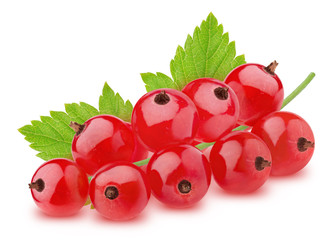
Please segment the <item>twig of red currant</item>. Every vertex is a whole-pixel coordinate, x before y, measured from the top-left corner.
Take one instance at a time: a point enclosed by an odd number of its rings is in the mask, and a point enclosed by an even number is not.
[[[257,64],[244,64],[234,69],[223,82],[210,78],[200,78],[189,83],[180,91],[173,89],[159,89],[151,91],[140,98],[133,110],[131,124],[123,121],[115,116],[105,115],[96,116],[81,124],[73,122],[69,126],[76,131],[72,144],[72,154],[74,161],[66,159],[53,159],[40,166],[33,176],[29,185],[35,203],[45,213],[52,216],[67,216],[77,212],[85,205],[88,195],[94,208],[102,215],[112,220],[126,220],[137,216],[146,206],[151,194],[164,204],[177,208],[192,206],[202,199],[208,191],[212,175],[219,186],[230,193],[250,193],[261,187],[271,175],[284,175],[293,174],[305,167],[311,158],[314,150],[314,137],[310,126],[299,116],[290,112],[279,111],[303,90],[315,76],[314,72],[284,100],[282,83],[275,73],[276,60],[267,67]],[[89,184],[88,176],[92,178]]]

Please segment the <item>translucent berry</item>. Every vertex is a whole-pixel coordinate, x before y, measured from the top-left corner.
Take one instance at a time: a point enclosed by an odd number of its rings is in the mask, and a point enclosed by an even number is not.
[[[202,78],[193,81],[186,85],[182,91],[191,98],[197,108],[200,120],[198,131],[195,138],[200,141],[205,142],[212,142],[233,129],[237,122],[240,109],[239,108],[238,98],[232,89],[224,83],[212,78]]]
[[[68,216],[77,213],[84,205],[88,196],[88,189],[89,185],[86,173],[73,161],[65,159],[54,159],[46,162],[39,167],[33,176],[30,184],[29,185],[33,199],[38,207],[45,213],[51,216]]]
[[[307,122],[302,118],[294,113],[281,111],[270,114],[256,123],[252,129],[252,132],[260,137],[268,146],[272,155],[272,166],[271,175],[287,175],[295,173],[305,167],[312,157],[314,150],[314,142],[315,142],[313,133]]]
[[[72,155],[77,164],[83,168],[87,174],[92,175],[103,166],[109,163],[117,161],[132,161],[132,156],[135,149],[135,140],[132,131],[125,122],[118,118],[110,115],[98,115],[88,120],[82,125],[72,122],[70,126],[76,131],[72,144]]]
[[[278,111],[282,105],[284,94],[283,87],[280,79],[274,72],[278,63],[275,61],[266,67],[262,65],[249,63],[239,66],[231,71],[223,81],[233,89],[239,99],[240,111],[238,122],[245,125],[252,126],[258,120],[271,112]]]
[[[192,143],[194,137],[195,137],[199,124],[199,117],[195,106],[191,99],[183,93],[177,90],[171,89],[158,89],[148,93],[141,97],[134,107],[132,115],[132,128],[138,139],[141,143],[151,151],[156,151],[165,147],[172,145],[187,143]]]
[[[148,164],[147,171],[148,176],[151,186],[153,195],[161,202],[172,207],[188,207],[193,205],[202,199],[206,193],[209,187],[211,179],[211,171],[209,163],[204,155],[195,147],[188,145],[179,145],[177,146],[170,147],[155,153]]]
[[[270,175],[271,167],[271,155],[270,151],[264,142],[257,136],[251,133],[243,131],[237,131],[231,133],[216,141],[210,153],[210,162],[214,178],[220,187],[229,192],[236,193],[247,193],[255,191],[264,184]]]
[[[109,164],[100,169],[91,180],[89,193],[91,202],[96,210],[105,217],[112,220],[127,220],[136,217],[147,205],[151,192],[150,187],[145,174],[140,168],[133,164],[128,162],[118,162]]]

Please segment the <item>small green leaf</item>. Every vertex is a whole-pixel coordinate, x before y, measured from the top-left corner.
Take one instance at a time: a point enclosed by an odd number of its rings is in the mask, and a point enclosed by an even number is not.
[[[92,117],[100,114],[98,110],[90,105],[83,102],[80,102],[80,105],[76,103],[69,104],[65,104],[65,109],[71,120],[72,121],[82,124],[90,118]]]
[[[49,117],[41,116],[41,121],[31,121],[31,125],[27,125],[19,129],[19,132],[24,135],[26,140],[31,143],[30,146],[33,149],[40,152],[37,156],[45,160],[49,160],[55,158],[65,158],[72,159],[71,150],[71,145],[74,135],[74,131],[70,128],[68,126],[69,121],[66,121],[67,118],[63,117],[63,114],[67,114],[60,112],[52,112],[53,117]]]
[[[229,34],[223,32],[223,26],[218,24],[218,22],[214,15],[210,13],[206,21],[203,21],[200,27],[196,27],[192,36],[188,35],[184,47],[178,46],[175,57],[170,63],[170,69],[173,80],[166,76],[165,81],[158,76],[162,73],[155,74],[147,73],[147,75],[142,74],[142,78],[146,85],[147,92],[158,88],[174,88],[180,90],[188,83],[196,79],[204,77],[211,77],[223,81],[229,72],[236,67],[245,63],[244,55],[236,56],[235,42],[229,42]]]
[[[120,118],[125,121],[130,122],[132,113],[133,107],[130,101],[128,99],[125,103],[121,96],[117,93],[115,94],[113,90],[111,89],[107,83],[105,83],[102,94],[99,99],[99,106],[100,114],[107,114],[116,116]]]
[[[36,120],[31,121],[31,125],[26,125],[19,129],[19,132],[23,134],[26,140],[31,143],[30,147],[39,152],[37,156],[45,160],[49,160],[55,158],[63,158],[72,159],[71,148],[72,141],[75,133],[69,126],[70,122],[73,121],[82,124],[92,117],[101,114],[110,114],[121,118],[126,121],[130,120],[132,109],[132,104],[128,101],[124,102],[119,94],[114,94],[113,90],[105,83],[103,94],[100,98],[100,111],[88,104],[83,102],[69,104],[65,104],[65,108],[66,112],[55,111],[51,111],[49,116],[41,116],[40,121]]]
[[[156,89],[163,88],[172,88],[177,89],[177,85],[173,81],[171,78],[164,74],[159,72],[155,73],[157,74],[149,73],[142,73],[141,76],[143,80],[146,85],[146,89],[148,92]]]

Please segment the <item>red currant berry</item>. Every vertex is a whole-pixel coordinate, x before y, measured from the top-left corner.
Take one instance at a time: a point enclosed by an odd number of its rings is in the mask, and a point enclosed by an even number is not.
[[[265,67],[259,64],[245,64],[237,67],[229,73],[224,82],[233,89],[239,99],[240,109],[239,119],[238,120],[239,124],[243,124],[251,126],[259,119],[272,112],[277,111],[281,108],[284,95],[282,84],[278,76],[274,73],[275,69],[278,64],[275,60],[269,66]]]
[[[271,151],[273,164],[272,165],[271,175],[287,175],[295,173],[305,167],[312,157],[314,150],[314,136],[310,127],[304,119],[294,113],[281,111],[273,113],[265,117],[256,123],[252,129],[252,132],[262,138]]]
[[[133,134],[131,130],[123,121],[116,117],[108,115],[99,115],[88,120],[82,125],[72,122],[70,126],[76,131],[76,133],[73,139],[72,148],[72,154],[75,161],[84,169],[87,174],[92,175],[101,167],[111,162],[120,161],[130,161],[135,148],[135,142]]]
[[[105,217],[112,220],[127,220],[136,217],[147,205],[151,192],[150,187],[147,181],[146,175],[140,168],[133,164],[128,162],[116,162],[105,166],[98,171],[92,179],[90,183],[90,189],[89,193],[91,202],[96,210]]]
[[[84,205],[88,196],[88,189],[89,185],[86,173],[73,161],[65,159],[54,159],[46,162],[39,167],[33,176],[30,184],[29,185],[33,199],[38,207],[45,213],[52,216],[68,216],[77,213]]]
[[[271,165],[271,155],[270,151],[264,142],[257,136],[251,133],[242,131],[237,131],[229,134],[218,140],[213,147],[210,154],[210,162],[214,178],[220,187],[227,191],[234,193],[248,193],[256,190],[263,185],[270,175]]]
[[[139,141],[145,145],[149,150],[154,151],[161,149],[170,145],[173,145],[185,143],[191,143],[197,131],[199,123],[199,117],[194,103],[183,93],[177,90],[171,89],[158,89],[148,93],[141,97],[133,109],[132,118],[132,124],[133,130]]]
[[[211,171],[209,163],[204,155],[195,147],[188,145],[180,145],[176,146],[170,147],[155,153],[148,164],[147,173],[151,186],[153,195],[160,201],[163,203],[173,207],[188,207],[193,205],[200,200],[201,200],[206,193],[209,187],[211,179]]]
[[[197,108],[200,120],[199,128],[195,138],[203,142],[212,142],[233,129],[237,122],[238,116],[240,110],[237,96],[229,86],[218,80],[210,78],[202,78],[193,81],[186,85],[182,91],[191,98]]]

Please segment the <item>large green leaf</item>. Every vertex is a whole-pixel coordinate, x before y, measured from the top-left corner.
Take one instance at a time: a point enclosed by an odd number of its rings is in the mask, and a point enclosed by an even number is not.
[[[170,63],[170,69],[173,80],[169,77],[161,73],[153,74],[149,73],[141,74],[143,80],[146,85],[147,92],[159,88],[172,88],[180,90],[188,83],[196,79],[204,77],[211,77],[223,81],[229,72],[236,67],[245,63],[244,55],[236,56],[235,42],[229,42],[229,38],[228,33],[224,33],[222,24],[218,25],[218,21],[212,13],[210,13],[206,20],[202,22],[200,27],[196,27],[192,36],[188,35],[184,47],[178,46],[175,57]]]

